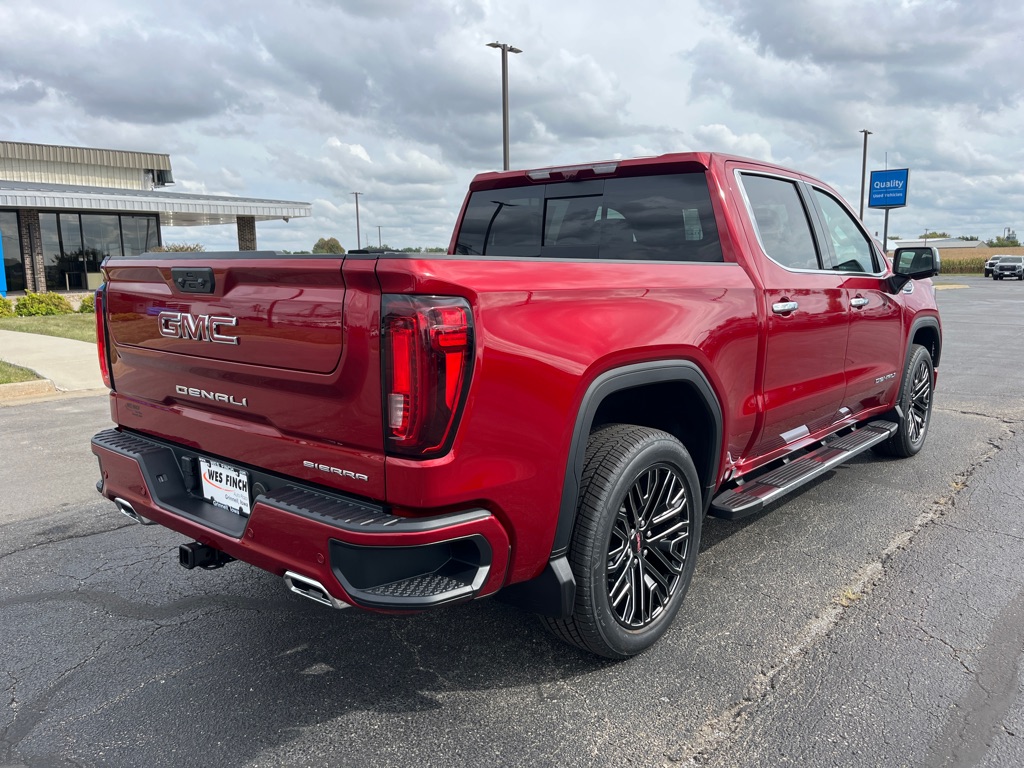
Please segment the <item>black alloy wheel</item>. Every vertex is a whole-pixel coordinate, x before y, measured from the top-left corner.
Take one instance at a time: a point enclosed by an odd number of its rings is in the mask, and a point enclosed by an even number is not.
[[[644,471],[633,483],[619,508],[611,533],[607,558],[607,584],[609,604],[616,619],[627,629],[644,629],[666,610],[681,581],[689,553],[690,525],[685,481],[677,468],[666,464],[658,464]]]
[[[923,446],[927,435],[933,403],[934,371],[931,355],[925,347],[914,344],[905,367],[898,400],[899,409],[895,419],[898,423],[898,429],[889,439],[876,447],[876,452],[887,455],[906,458],[917,454]]]
[[[691,581],[699,548],[703,514],[700,487],[693,462],[683,444],[673,436],[657,429],[618,423],[594,431],[588,440],[574,530],[568,555],[576,585],[573,615],[564,619],[542,618],[544,625],[560,639],[611,660],[632,657],[654,644],[668,629],[683,601]]]

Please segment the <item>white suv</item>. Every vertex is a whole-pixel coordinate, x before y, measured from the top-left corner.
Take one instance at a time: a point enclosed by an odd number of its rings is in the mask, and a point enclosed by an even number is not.
[[[1001,259],[1006,257],[1002,255],[994,255],[985,263],[984,270],[984,277],[994,276],[995,267]]]

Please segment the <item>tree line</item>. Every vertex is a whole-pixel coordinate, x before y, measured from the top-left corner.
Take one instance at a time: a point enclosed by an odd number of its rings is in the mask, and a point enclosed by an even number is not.
[[[343,254],[347,252],[336,237],[325,238],[321,237],[313,246],[311,251],[282,251],[282,253],[295,254],[311,253],[316,254]],[[383,244],[377,248],[367,247],[366,250],[373,250],[394,251],[406,253],[447,253],[447,247],[405,247],[400,249],[391,247],[387,244]]]
[[[985,241],[987,246],[995,248],[1002,248],[1017,247],[1021,245],[1015,232],[1009,231],[1007,233]],[[946,232],[932,231],[919,235],[917,239],[925,240],[942,239],[949,239],[953,236]],[[956,236],[956,239],[972,242],[976,242],[980,240],[979,236],[969,235]],[[899,235],[888,235],[889,240],[902,240],[903,238]]]

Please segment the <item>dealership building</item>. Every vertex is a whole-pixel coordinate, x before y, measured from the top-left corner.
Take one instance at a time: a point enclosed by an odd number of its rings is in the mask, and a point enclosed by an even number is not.
[[[308,217],[312,212],[310,203],[168,192],[166,188],[174,183],[169,155],[0,141],[0,233],[3,273],[0,277],[0,292],[5,292],[86,291],[100,285],[100,263],[109,255],[137,255],[162,245],[161,227],[236,224],[239,250],[257,250],[256,222]]]

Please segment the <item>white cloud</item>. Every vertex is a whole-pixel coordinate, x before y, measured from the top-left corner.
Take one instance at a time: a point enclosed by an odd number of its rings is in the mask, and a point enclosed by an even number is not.
[[[485,44],[498,38],[524,50],[508,58],[513,166],[542,166],[675,151],[714,150],[780,161],[822,178],[855,201],[860,187],[861,127],[870,129],[868,168],[911,167],[910,206],[893,213],[893,227],[905,234],[927,227],[988,238],[1010,225],[1022,232],[1024,90],[1015,62],[1024,12],[1018,0],[920,2],[779,0],[636,0],[626,5],[605,0],[563,0],[557,3],[498,3],[491,0],[256,0],[243,4],[181,0],[169,14],[164,6],[123,0],[36,0],[32,3],[0,6],[0,127],[8,140],[122,148],[171,153],[178,190],[314,201],[313,218],[258,225],[261,246],[299,250],[328,235],[355,245],[354,191],[359,191],[363,241],[379,224],[382,239],[394,246],[445,244],[472,174],[501,166],[500,55]],[[192,228],[188,238],[230,248],[235,228]]]

